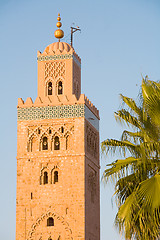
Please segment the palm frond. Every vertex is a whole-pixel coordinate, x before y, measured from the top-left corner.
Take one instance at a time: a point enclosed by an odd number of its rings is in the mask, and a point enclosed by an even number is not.
[[[128,125],[126,126],[131,126],[135,129],[136,128],[140,129],[142,128],[141,123],[136,117],[132,116],[129,112],[124,109],[123,109],[119,110],[120,111],[114,113],[116,121],[119,121],[122,125],[122,123],[126,123]]]
[[[127,151],[131,152],[132,153],[134,152],[138,154],[139,146],[128,141],[123,141],[112,139],[106,139],[108,140],[104,140],[101,144],[101,149],[103,154],[104,152],[106,155],[110,152],[112,154],[116,154],[114,153],[118,150],[121,155],[125,156]]]
[[[115,193],[114,195],[118,205],[118,211],[115,222],[120,232],[123,232],[127,240],[135,239],[136,240],[155,240],[160,239],[160,84],[149,80],[148,77],[142,80],[142,92],[140,95],[140,100],[139,107],[133,99],[121,95],[121,98],[128,108],[127,110],[123,108],[115,113],[115,119],[121,123],[125,123],[132,131],[124,130],[121,137],[121,140],[109,139],[105,140],[101,144],[102,153],[107,155],[109,153],[114,154],[119,153],[126,159],[119,159],[107,165],[103,175],[103,180],[107,181],[112,180],[115,185]],[[130,157],[127,156],[129,152]]]
[[[120,97],[124,103],[128,106],[130,110],[134,111],[137,115],[141,115],[142,113],[142,111],[137,105],[133,99],[122,95],[121,93],[120,96]]]
[[[154,211],[156,208],[159,212],[160,208],[160,175],[158,174],[157,174],[146,180],[141,183],[140,184],[138,189],[136,192],[138,200],[142,207],[146,208],[147,210],[147,212],[152,211]]]
[[[103,176],[106,180],[107,179],[110,177],[114,177],[114,176],[118,179],[120,179],[123,175],[123,177],[129,174],[130,176],[132,169],[137,168],[137,166],[141,164],[142,163],[142,159],[138,158],[139,159],[135,159],[134,157],[129,157],[123,160],[117,160],[114,162],[110,164],[107,164],[107,167],[104,172]],[[129,169],[129,172],[126,171]]]

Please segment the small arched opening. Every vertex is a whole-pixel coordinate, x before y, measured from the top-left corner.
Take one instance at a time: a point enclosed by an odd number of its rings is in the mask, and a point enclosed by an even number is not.
[[[52,95],[52,82],[49,82],[48,85],[48,90],[47,88],[48,95]]]
[[[57,181],[58,183],[58,171],[55,171],[54,174],[54,185]]]
[[[48,184],[48,174],[45,170],[44,175],[44,179],[43,180],[44,184]]]
[[[59,95],[63,94],[63,85],[62,81],[59,81],[58,84],[58,95]]]
[[[48,141],[47,137],[43,137],[42,142],[42,150],[48,150]]]
[[[54,226],[54,219],[51,217],[50,216],[47,220],[47,226]]]
[[[60,144],[59,137],[57,135],[54,139],[54,150],[60,150]]]

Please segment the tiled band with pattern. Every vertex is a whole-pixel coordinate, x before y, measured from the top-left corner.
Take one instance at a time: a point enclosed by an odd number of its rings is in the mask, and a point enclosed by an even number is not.
[[[84,104],[79,104],[77,105],[71,105],[55,106],[37,107],[24,108],[20,108],[16,111],[18,111],[18,121],[29,120],[36,120],[47,119],[66,118],[84,117],[85,113],[84,107],[85,108]]]
[[[56,60],[71,59],[73,59],[80,67],[81,65],[81,64],[73,54],[65,54],[61,55],[55,55],[45,56],[41,56],[37,57],[37,60],[40,61]]]

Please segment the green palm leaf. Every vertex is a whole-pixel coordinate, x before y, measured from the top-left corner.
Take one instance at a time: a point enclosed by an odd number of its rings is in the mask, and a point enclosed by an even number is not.
[[[146,180],[141,183],[140,184],[138,189],[136,192],[138,200],[142,207],[147,208],[147,212],[152,211],[156,209],[159,211],[160,205],[160,175],[158,174],[155,175],[149,179]]]
[[[124,176],[126,175],[126,171],[129,167],[131,172],[132,167],[133,168],[137,168],[135,167],[142,163],[142,160],[140,159],[136,159],[133,157],[129,157],[123,160],[116,160],[116,161],[112,163],[107,165],[107,169],[104,172],[103,177],[106,178],[111,177],[109,176],[113,177],[113,175]]]
[[[131,98],[121,95],[121,98],[127,109],[123,108],[117,111],[115,115],[116,120],[127,125],[133,131],[124,130],[122,134],[121,140],[110,139],[104,140],[101,144],[102,153],[108,155],[108,153],[114,154],[119,153],[126,159],[119,159],[107,165],[103,175],[103,180],[107,181],[111,179],[115,185],[115,195],[118,206],[118,214],[117,212],[115,223],[121,233],[123,232],[126,239],[147,240],[157,240],[160,236],[160,157],[160,84],[149,80],[147,77],[142,80],[142,93],[140,97],[139,105]],[[130,156],[128,157],[128,152]]]

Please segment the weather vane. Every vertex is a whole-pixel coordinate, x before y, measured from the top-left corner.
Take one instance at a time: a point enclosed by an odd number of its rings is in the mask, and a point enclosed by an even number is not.
[[[77,26],[78,27],[71,27],[71,46],[73,46],[73,35],[76,31],[80,31],[81,33],[81,29]]]

